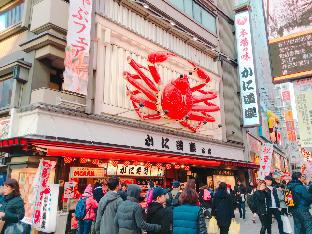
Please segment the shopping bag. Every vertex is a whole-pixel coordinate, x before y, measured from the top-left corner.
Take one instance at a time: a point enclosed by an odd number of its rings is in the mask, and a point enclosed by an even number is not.
[[[229,234],[239,234],[240,232],[240,224],[235,221],[235,219],[232,219],[231,224],[229,230]]]
[[[219,229],[216,218],[214,217],[213,217],[209,220],[208,227],[208,233],[211,234],[217,234],[219,233]]]
[[[281,217],[283,224],[283,229],[284,233],[293,233],[293,232],[290,222],[289,218],[285,215],[282,215]]]
[[[2,232],[5,222],[6,221],[0,220],[0,234]]]

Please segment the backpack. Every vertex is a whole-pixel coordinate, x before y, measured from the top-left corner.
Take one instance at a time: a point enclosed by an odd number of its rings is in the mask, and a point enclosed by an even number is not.
[[[256,207],[255,194],[251,194],[253,195],[248,195],[247,198],[247,203],[250,209],[253,213],[256,211]]]
[[[179,205],[179,197],[181,193],[182,192],[178,192],[174,198],[171,192],[167,195],[169,195],[170,203],[169,205],[173,207],[175,207]]]
[[[206,201],[211,201],[212,197],[211,198],[211,193],[207,190],[209,189],[204,189],[203,200]]]
[[[87,198],[80,198],[76,206],[75,212],[75,216],[77,220],[83,220],[87,213],[86,208],[86,202]]]
[[[284,193],[284,199],[286,206],[290,207],[294,207],[295,205],[295,199],[293,191],[289,189],[286,189]]]

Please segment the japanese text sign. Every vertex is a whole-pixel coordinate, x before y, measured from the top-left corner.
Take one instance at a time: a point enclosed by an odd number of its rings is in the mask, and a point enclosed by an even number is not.
[[[103,178],[105,174],[104,168],[99,168],[81,167],[71,167],[70,170],[70,178]]]
[[[255,74],[255,70],[253,57],[250,25],[249,12],[245,11],[235,15],[235,22],[236,34],[237,48],[238,58],[239,72],[240,82],[241,96],[243,116],[244,125],[245,127],[252,126],[256,126],[260,125],[260,119],[258,102],[256,82]]]
[[[71,0],[69,8],[69,16],[67,38],[67,45],[65,51],[65,58],[64,62],[65,68],[63,89],[69,91],[85,95],[87,94],[88,73],[89,61],[90,40],[91,26],[92,0]]]
[[[271,167],[272,158],[273,150],[273,144],[269,143],[264,143],[262,146],[261,155],[260,166],[258,175],[258,179],[263,180],[264,180],[265,176],[269,175]]]
[[[118,164],[115,168],[112,164],[108,163],[107,174],[108,175],[128,176],[160,176],[158,177],[164,176],[164,169],[162,168],[158,168],[154,166],[148,167],[143,166],[145,165],[132,165],[126,166],[122,164]]]

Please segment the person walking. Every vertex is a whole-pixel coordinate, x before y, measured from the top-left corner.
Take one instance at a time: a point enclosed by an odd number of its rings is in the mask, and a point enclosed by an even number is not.
[[[237,181],[237,186],[235,186],[235,192],[236,200],[238,207],[241,219],[245,219],[246,217],[246,190],[241,181]]]
[[[269,175],[265,177],[265,182],[267,187],[266,192],[267,192],[266,196],[268,212],[268,215],[272,225],[272,216],[273,214],[276,220],[277,220],[279,232],[280,234],[284,234],[283,227],[283,223],[281,217],[281,213],[280,202],[278,197],[277,190],[276,188],[272,186],[273,182],[273,178]]]
[[[272,218],[268,215],[267,204],[267,198],[266,200],[267,194],[266,189],[266,185],[265,181],[260,180],[258,183],[258,187],[250,199],[254,199],[253,200],[252,202],[254,206],[253,208],[255,212],[259,217],[261,223],[261,227],[260,234],[265,234],[267,230],[267,233],[269,234],[273,233],[271,231]]]
[[[227,191],[227,187],[226,183],[222,182],[221,182],[214,196],[212,210],[212,215],[216,217],[218,225],[220,229],[220,234],[228,234],[232,218],[235,218],[234,212],[233,201],[230,194]]]
[[[107,183],[109,191],[105,194],[105,195],[100,201],[97,213],[95,228],[96,230],[96,234],[118,234],[118,228],[114,223],[114,219],[116,215],[117,209],[122,202],[123,201],[121,197],[119,196],[117,192],[119,191],[120,187],[120,181],[118,177],[116,176],[112,176],[114,177],[109,178]]]
[[[180,182],[178,181],[174,181],[172,184],[172,190],[166,195],[168,195],[167,206],[170,206],[175,207],[179,205],[179,196],[181,195],[180,188]]]
[[[290,183],[288,185],[288,189],[292,191],[294,198],[295,205],[294,207],[290,207],[289,209],[293,216],[294,222],[294,226],[295,234],[311,234],[312,232],[312,217],[310,212],[309,211],[310,206],[312,203],[312,193],[309,193],[308,191],[302,182],[302,174],[299,172],[294,172],[292,175],[292,179]]]
[[[96,182],[93,187],[93,196],[95,200],[99,203],[102,197],[104,196],[103,187],[102,183],[98,182]]]
[[[207,234],[207,229],[204,215],[201,209],[198,205],[199,200],[197,192],[193,189],[185,188],[182,192],[179,198],[180,206],[175,207],[173,210],[173,234]]]
[[[256,190],[257,192],[257,188],[252,181],[251,183],[250,181],[247,191],[247,203],[248,205],[250,198],[251,200],[251,196],[255,193]],[[256,213],[252,211],[252,219],[253,223],[256,223]]]
[[[7,179],[4,183],[3,193],[4,199],[2,199],[0,210],[0,219],[4,221],[5,221],[5,223],[1,233],[12,233],[16,234],[23,233],[23,227],[22,225],[18,225],[18,222],[24,218],[25,212],[24,206],[24,202],[21,197],[19,186],[18,182],[14,179]]]
[[[172,232],[172,209],[171,207],[167,207],[165,208],[164,206],[166,202],[166,196],[167,190],[164,189],[160,187],[155,187],[153,193],[153,201],[149,206],[147,210],[147,222],[153,224],[157,224],[161,225],[161,230],[158,232],[148,232],[148,234],[171,234]]]
[[[84,191],[80,199],[83,199],[85,203],[85,215],[83,219],[78,221],[78,234],[89,234],[91,231],[92,222],[94,221],[96,216],[95,209],[99,208],[98,207],[98,204],[96,200],[94,199],[93,194],[93,189],[91,185],[92,184],[89,184]]]
[[[143,211],[142,207],[138,204],[140,197],[141,189],[138,185],[134,184],[129,184],[127,191],[127,200],[122,202],[118,207],[114,222],[118,229],[118,234],[141,234],[143,230],[154,233],[160,232],[161,226],[157,224],[150,224],[145,222],[143,218]]]

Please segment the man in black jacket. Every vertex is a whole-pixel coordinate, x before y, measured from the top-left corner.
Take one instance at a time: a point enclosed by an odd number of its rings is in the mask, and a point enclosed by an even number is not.
[[[171,234],[172,232],[172,208],[170,207],[166,207],[165,209],[164,205],[166,202],[166,196],[167,190],[164,189],[160,187],[156,187],[153,191],[153,202],[148,206],[147,215],[147,222],[153,224],[157,224],[161,225],[161,231],[159,232],[147,232],[150,234]]]
[[[265,178],[265,182],[267,187],[266,194],[266,199],[267,203],[268,215],[271,223],[272,221],[272,216],[273,214],[276,219],[278,224],[279,234],[284,234],[283,227],[283,223],[281,217],[281,211],[280,204],[276,188],[272,186],[273,182],[273,178],[270,176],[266,176]]]

